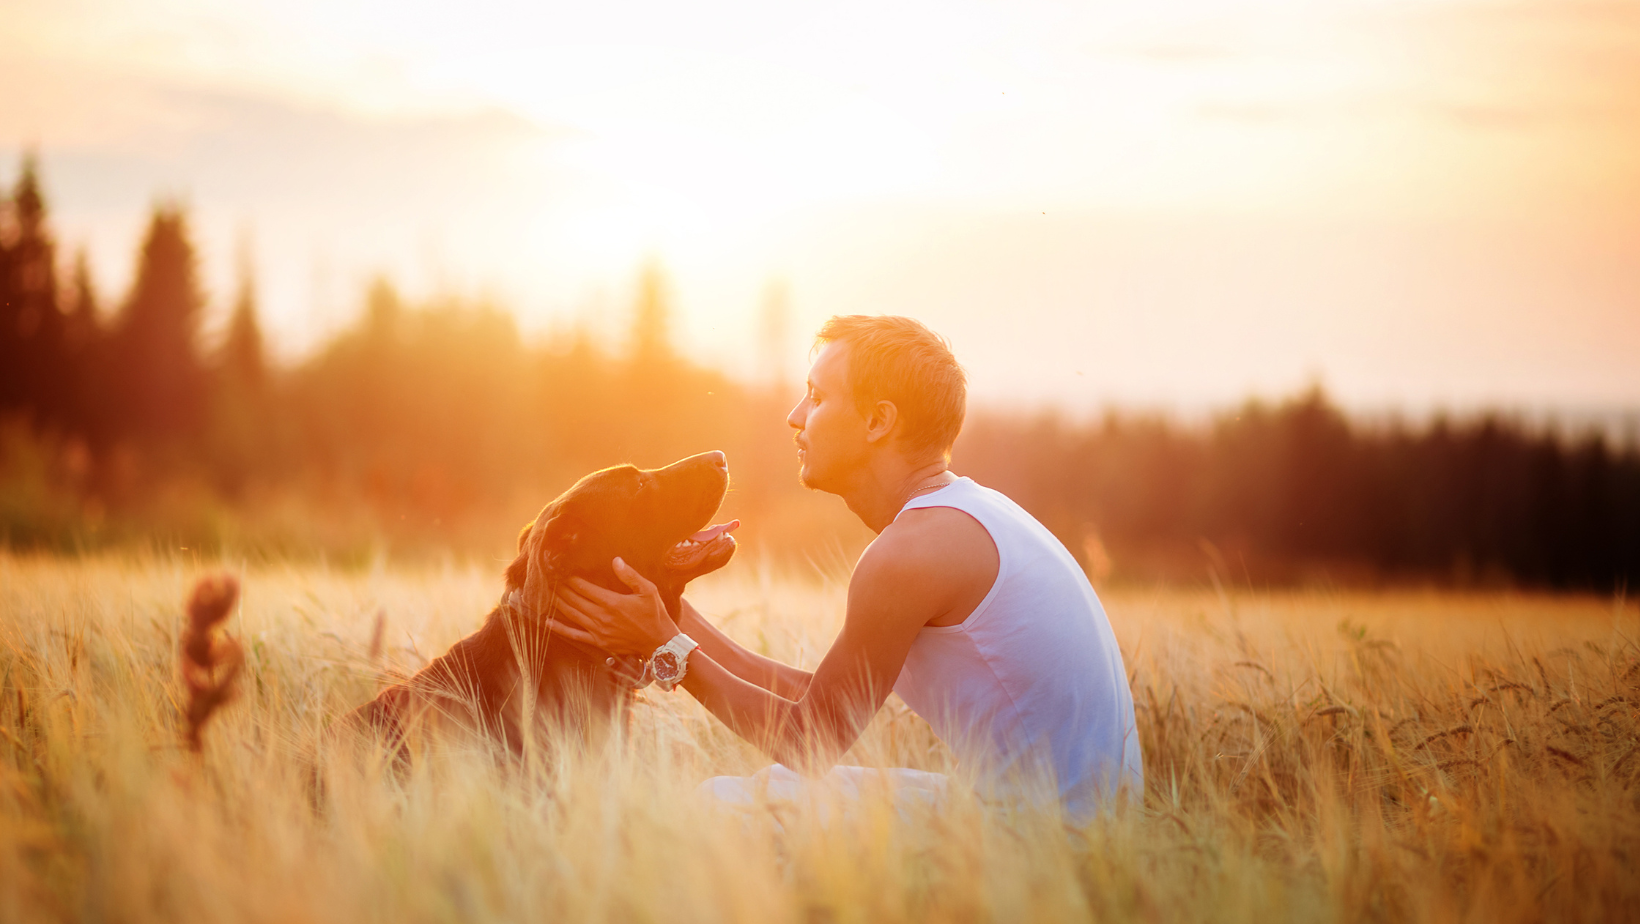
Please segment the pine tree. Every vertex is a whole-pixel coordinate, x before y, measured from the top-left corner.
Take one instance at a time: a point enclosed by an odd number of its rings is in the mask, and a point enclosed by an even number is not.
[[[760,353],[761,377],[765,386],[773,392],[779,392],[786,388],[789,375],[787,356],[791,324],[791,311],[787,288],[783,281],[774,280],[766,286],[758,326]]]
[[[253,274],[247,266],[242,268],[238,295],[217,360],[218,366],[225,380],[235,387],[254,392],[261,390],[266,374],[263,340],[258,321]]]
[[[64,365],[70,395],[66,407],[66,422],[69,429],[96,442],[107,424],[102,409],[106,402],[100,399],[106,392],[103,364],[106,350],[98,299],[84,248],[76,255],[65,312],[62,344]]]
[[[196,259],[183,210],[174,204],[156,205],[142,248],[136,278],[130,295],[116,323],[110,342],[115,379],[114,398],[119,409],[116,431],[139,440],[165,439],[194,434],[201,421],[205,395],[205,376],[197,352],[196,338],[203,301],[197,280]]]
[[[371,284],[367,294],[366,315],[363,330],[365,340],[371,350],[382,350],[387,348],[398,339],[405,312],[403,300],[391,282],[385,277],[377,277]]]
[[[46,204],[39,185],[36,158],[32,153],[24,157],[21,173],[0,236],[0,378],[0,410],[21,410],[45,421],[62,418],[69,384],[63,362],[62,347],[63,321],[59,308],[55,267],[55,245],[48,230]]]
[[[81,248],[76,254],[70,285],[71,297],[66,299],[67,309],[64,324],[64,346],[70,351],[82,349],[96,338],[100,326],[98,298],[85,250]]]
[[[21,405],[26,392],[22,379],[22,345],[17,333],[19,307],[12,295],[12,268],[13,208],[10,199],[0,195],[0,414]]]
[[[213,382],[207,450],[218,486],[229,496],[239,495],[259,469],[265,470],[272,443],[263,341],[257,318],[254,277],[247,257],[241,261],[239,290],[227,331],[213,359]]]
[[[641,270],[633,316],[630,354],[625,375],[621,377],[614,411],[625,421],[623,438],[618,445],[622,457],[658,462],[688,443],[692,412],[708,390],[691,380],[692,371],[675,352],[670,338],[672,317],[665,275],[658,261],[651,261]]]
[[[671,348],[669,340],[670,313],[666,298],[665,275],[657,262],[650,262],[640,274],[638,296],[635,306],[632,336],[632,360],[640,368],[667,364],[671,357]]]

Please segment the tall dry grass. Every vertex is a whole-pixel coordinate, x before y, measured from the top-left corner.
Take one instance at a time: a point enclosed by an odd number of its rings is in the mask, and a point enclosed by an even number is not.
[[[983,805],[959,789],[933,812],[901,813],[879,794],[846,813],[822,802],[740,814],[710,811],[690,797],[696,782],[715,773],[750,773],[765,762],[680,694],[645,693],[626,735],[594,753],[559,750],[558,760],[508,763],[466,747],[435,751],[401,778],[326,746],[326,726],[374,692],[383,675],[412,668],[470,629],[499,591],[498,566],[343,572],[308,566],[235,568],[244,591],[227,627],[245,647],[237,701],[213,718],[198,757],[183,746],[185,693],[174,668],[183,600],[205,567],[180,560],[0,558],[0,920],[424,921],[1285,920],[1613,920],[1640,917],[1640,612],[1624,601],[1518,596],[1203,593],[1128,588],[1104,595],[1132,671],[1149,781],[1145,802],[1073,830],[1049,813]],[[691,596],[742,641],[778,656],[813,664],[841,618],[843,581],[781,581],[742,563]],[[950,769],[948,754],[893,700],[849,759],[858,763]]]

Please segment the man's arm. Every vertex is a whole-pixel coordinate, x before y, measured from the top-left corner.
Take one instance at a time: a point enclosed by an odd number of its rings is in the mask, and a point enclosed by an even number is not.
[[[943,581],[936,564],[919,555],[908,555],[887,532],[861,558],[851,581],[844,627],[800,697],[790,698],[773,693],[738,677],[706,650],[692,652],[683,686],[718,719],[782,764],[814,774],[825,773],[854,742],[890,692],[917,632],[937,614]]]
[[[750,651],[737,643],[705,618],[684,599],[678,629],[699,643],[700,650],[720,666],[738,678],[789,700],[800,700],[810,684],[813,674]]]
[[[740,677],[702,647],[691,652],[683,686],[719,719],[781,763],[813,773],[825,772],[853,743],[892,689],[916,635],[926,624],[955,624],[963,619],[996,579],[997,555],[989,536],[968,514],[945,508],[909,511],[881,534],[862,556],[851,581],[844,627],[799,697],[786,697]],[[636,593],[622,595],[574,577],[558,590],[557,630],[569,638],[615,654],[645,656],[679,632],[652,583],[617,559],[615,571]]]

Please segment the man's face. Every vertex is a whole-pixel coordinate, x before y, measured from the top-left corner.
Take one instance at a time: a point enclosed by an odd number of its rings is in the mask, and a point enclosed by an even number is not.
[[[794,440],[799,449],[800,481],[805,487],[834,493],[846,483],[849,475],[864,465],[868,453],[867,422],[859,413],[848,380],[848,344],[832,342],[822,348],[809,372],[805,395],[788,416],[788,423],[795,429]]]

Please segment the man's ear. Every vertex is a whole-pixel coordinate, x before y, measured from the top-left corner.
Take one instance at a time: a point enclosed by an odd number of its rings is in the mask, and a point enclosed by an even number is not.
[[[880,400],[873,404],[865,418],[866,428],[866,438],[868,442],[876,442],[884,439],[892,434],[898,417],[898,408],[892,401]]]

